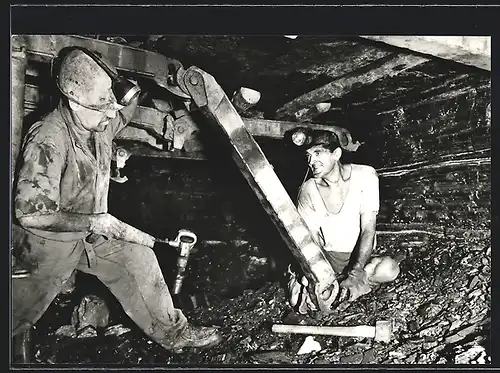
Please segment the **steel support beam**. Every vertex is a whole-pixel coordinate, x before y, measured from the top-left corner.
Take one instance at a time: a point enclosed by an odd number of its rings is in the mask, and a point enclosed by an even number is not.
[[[254,118],[242,118],[245,125],[252,136],[279,139],[283,138],[287,132],[301,126],[306,126],[312,129],[330,130],[338,135],[339,139],[343,139],[343,148],[350,151],[356,151],[361,144],[353,140],[349,132],[345,129],[341,127],[321,124],[307,123],[307,125],[296,122],[271,120]],[[164,144],[156,139],[152,134],[154,132],[160,135],[167,132],[172,129],[165,129],[164,119],[166,114],[154,108],[139,106],[132,120],[132,125],[125,128],[116,136],[116,140],[124,140],[135,141],[146,143],[160,151],[166,151]],[[25,115],[38,107],[40,99],[40,87],[32,84],[25,84]],[[154,150],[152,151],[143,152],[139,147],[135,147],[131,150],[134,155],[141,155],[158,157],[162,157],[161,153],[156,154]],[[190,158],[188,154],[179,154],[175,153],[163,155],[167,158],[177,158],[177,156],[183,159]],[[199,153],[193,155],[195,159],[203,159]],[[196,148],[202,149],[201,143]],[[136,123],[140,128],[134,127]],[[143,128],[149,128],[149,134],[147,130]],[[196,139],[191,140],[196,142]]]
[[[335,299],[339,289],[336,274],[321,249],[313,240],[310,232],[284,187],[257,143],[248,130],[246,126],[227,96],[212,76],[195,67],[190,67],[186,72],[183,80],[194,102],[211,122],[215,124],[228,140],[232,149],[232,157],[268,215],[276,226],[280,234],[300,265],[305,275],[309,280],[309,289],[311,293],[316,295],[316,301],[320,310],[326,313],[331,311],[330,306]]]
[[[27,53],[32,58],[49,63],[63,48],[75,46],[83,47],[97,51],[105,55],[116,68],[125,71],[151,77],[157,76],[166,78],[168,75],[167,65],[168,59],[162,54],[142,49],[85,37],[69,35],[12,35],[12,45],[16,48],[24,47]]]

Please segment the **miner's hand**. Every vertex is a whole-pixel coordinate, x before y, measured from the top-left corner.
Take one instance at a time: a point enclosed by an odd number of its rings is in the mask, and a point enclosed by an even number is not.
[[[349,273],[347,278],[340,283],[341,290],[338,299],[340,303],[346,300],[351,301],[356,299],[362,295],[367,294],[372,289],[369,285],[366,280],[366,272],[362,269],[352,269]]]
[[[98,214],[92,216],[90,220],[91,224],[90,229],[93,233],[100,234],[109,238],[113,238],[139,244],[152,248],[155,242],[155,238],[119,220],[110,214],[106,213]]]

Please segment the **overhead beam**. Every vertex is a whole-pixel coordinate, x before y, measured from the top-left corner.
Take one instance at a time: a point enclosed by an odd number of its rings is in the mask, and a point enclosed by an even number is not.
[[[491,37],[487,36],[394,36],[360,36],[364,38],[403,48],[413,51],[445,59],[491,71]]]
[[[152,158],[171,159],[189,160],[198,161],[205,161],[210,160],[203,151],[197,151],[187,152],[180,150],[176,150],[164,151],[152,146],[144,141],[127,138],[117,138],[115,140],[118,145],[126,149],[132,156],[136,156]]]
[[[53,58],[57,56],[63,48],[76,46],[83,47],[97,51],[101,53],[107,57],[111,63],[119,69],[125,71],[151,77],[163,77],[166,79],[168,75],[168,64],[169,60],[162,54],[142,49],[95,39],[72,35],[13,35],[11,39],[12,49],[17,50],[23,47],[30,59],[37,59],[44,62],[51,62]]]
[[[283,121],[249,118],[242,118],[243,121],[250,134],[255,137],[263,137],[279,139],[284,137],[287,132],[300,126],[300,123],[287,121]],[[350,151],[356,151],[360,145],[360,143],[353,140],[348,130],[337,126],[309,123],[306,124],[307,128],[314,129],[329,130],[337,134],[341,142],[343,148]]]
[[[429,59],[411,54],[395,54],[385,58],[381,59],[363,68],[357,70],[350,74],[346,75],[312,91],[304,94],[290,101],[277,110],[275,115],[276,119],[293,118],[298,111],[310,108],[320,102],[327,102],[331,100],[340,98],[354,89],[359,89],[360,86],[371,84],[381,78],[394,76],[406,70],[414,67],[428,61]]]
[[[151,157],[201,160],[207,159],[202,151],[192,152],[185,152],[170,150],[168,152],[164,146],[164,141],[157,141],[155,137],[152,133],[160,134],[164,132],[164,113],[152,108],[139,106],[133,119],[131,124],[118,133],[116,138],[119,142],[124,141],[124,145],[133,155]],[[245,125],[252,136],[279,139],[283,138],[287,132],[301,125],[296,122],[270,120],[255,118],[242,118]],[[317,129],[330,130],[336,133],[339,137],[345,141],[344,148],[351,151],[356,151],[361,144],[357,141],[353,141],[349,132],[342,127],[310,123],[306,123],[308,128]],[[25,107],[24,116],[32,112],[38,107],[40,100],[39,87],[31,84],[26,84],[24,107]],[[197,148],[203,148],[196,139],[192,139],[195,143]],[[137,124],[141,128],[136,128]],[[144,144],[142,147],[140,143]]]
[[[151,107],[139,106],[132,120],[132,124],[126,127],[115,137],[120,140],[126,140],[144,142],[161,151],[165,149],[162,141],[158,141],[150,134],[156,132],[159,136],[168,131],[165,127],[164,117],[166,113]],[[300,126],[300,123],[288,121],[281,121],[256,118],[242,118],[245,125],[252,136],[279,139],[283,138],[287,132]],[[336,126],[311,123],[307,123],[307,127],[313,129],[320,129],[333,131],[345,142],[341,145],[347,150],[355,152],[361,143],[353,141],[350,134],[346,129]],[[34,110],[39,106],[41,99],[40,87],[33,84],[25,84],[25,98],[24,102],[26,115]],[[148,151],[147,155],[153,154]]]
[[[308,122],[310,121],[316,116],[331,110],[331,103],[317,103],[314,107],[300,110],[294,114],[298,122],[299,121],[304,122]]]
[[[133,125],[125,128],[116,136],[116,140],[120,142],[124,140],[123,145],[132,155],[159,158],[170,158],[181,159],[206,160],[207,158],[203,150],[203,146],[196,137],[189,139],[193,148],[197,151],[161,150],[155,142],[155,139],[145,131],[140,129],[134,128]],[[242,118],[244,124],[250,134],[256,138],[272,138],[278,140],[283,138],[287,132],[301,125],[295,122],[269,120],[250,118]],[[308,123],[307,128],[329,130],[337,134],[342,143],[343,148],[350,151],[356,151],[362,143],[353,140],[348,130],[341,127],[335,126]]]

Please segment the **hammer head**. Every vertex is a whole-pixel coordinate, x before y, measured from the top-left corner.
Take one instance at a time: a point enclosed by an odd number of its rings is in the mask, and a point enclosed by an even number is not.
[[[380,342],[390,342],[392,335],[392,325],[391,321],[377,321],[375,325],[375,338],[374,336],[375,341]]]

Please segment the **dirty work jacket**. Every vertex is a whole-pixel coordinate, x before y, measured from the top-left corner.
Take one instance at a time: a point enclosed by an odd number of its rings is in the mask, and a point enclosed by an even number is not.
[[[87,214],[107,212],[107,203],[112,152],[112,141],[115,135],[129,123],[133,114],[118,112],[116,117],[110,121],[106,129],[101,132],[94,132],[95,148],[96,156],[92,153],[82,136],[85,130],[69,109],[61,102],[56,109],[31,127],[24,140],[21,158],[22,165],[19,172],[15,197],[15,208],[17,216],[36,212],[45,213],[60,211]],[[88,232],[51,232],[34,229],[29,229],[32,233],[46,238],[64,241],[74,241],[83,238]]]
[[[187,320],[181,310],[175,308],[154,251],[141,245],[113,239],[106,240],[99,235],[93,243],[83,239],[88,232],[51,232],[32,229],[28,230],[13,226],[13,242],[21,258],[22,265],[30,269],[31,276],[13,280],[12,303],[12,326],[14,335],[34,325],[49,306],[75,268],[97,277],[113,294],[122,306],[125,312],[150,338],[166,348],[171,348],[187,325]],[[107,203],[112,145],[112,138],[131,120],[124,115],[133,115],[132,107],[123,110],[108,126],[104,132],[96,133],[95,140],[96,157],[82,140],[78,125],[66,107],[60,107],[32,127],[26,139],[22,153],[23,164],[21,168],[15,201],[17,215],[35,212],[67,211],[78,213],[102,213],[107,211]],[[92,265],[89,246],[94,252],[97,261]],[[84,249],[88,256],[82,255]]]

